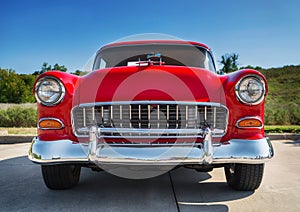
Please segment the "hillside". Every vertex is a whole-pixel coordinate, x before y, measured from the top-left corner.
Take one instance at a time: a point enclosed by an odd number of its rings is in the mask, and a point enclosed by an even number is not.
[[[265,120],[266,124],[271,125],[287,124],[296,125],[300,125],[300,65],[296,66],[286,66],[279,68],[261,69],[260,72],[264,74],[267,79],[269,87],[269,94],[267,98],[265,110],[266,110],[265,116]]]

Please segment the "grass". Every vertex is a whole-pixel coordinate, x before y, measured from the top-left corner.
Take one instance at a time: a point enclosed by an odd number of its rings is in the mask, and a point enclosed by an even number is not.
[[[37,128],[0,128],[0,131],[7,131],[8,133],[8,135],[37,135]]]
[[[265,132],[270,133],[298,133],[299,135],[300,131],[300,127],[299,125],[295,125],[293,126],[265,126]]]
[[[20,104],[6,103],[0,103],[0,110],[6,110],[6,109],[14,107],[19,106],[23,108],[35,108],[35,109],[37,108],[37,104],[35,103],[24,103]]]

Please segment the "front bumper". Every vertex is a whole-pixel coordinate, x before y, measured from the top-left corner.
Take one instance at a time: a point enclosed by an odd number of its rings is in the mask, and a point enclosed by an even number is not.
[[[81,163],[111,164],[132,165],[174,165],[197,164],[215,164],[238,163],[256,164],[263,163],[272,158],[274,154],[272,146],[268,138],[254,140],[232,139],[226,144],[221,144],[215,145],[210,142],[206,142],[202,145],[197,144],[192,146],[177,145],[169,146],[150,145],[144,146],[111,146],[107,144],[98,144],[96,145],[91,142],[87,144],[74,143],[69,140],[47,141],[42,141],[36,136],[32,142],[28,157],[32,161],[41,164]]]

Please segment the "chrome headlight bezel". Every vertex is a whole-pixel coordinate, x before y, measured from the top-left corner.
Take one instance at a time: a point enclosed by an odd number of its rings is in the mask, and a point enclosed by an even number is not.
[[[58,104],[62,101],[65,96],[65,88],[62,82],[58,79],[54,77],[50,76],[45,76],[47,77],[40,78],[37,82],[35,88],[35,96],[37,101],[43,105],[48,106],[53,106]],[[57,86],[57,88],[56,90],[50,89],[51,87],[51,84],[50,86],[46,84],[47,82],[50,83],[54,83],[52,86]],[[49,86],[48,91],[47,88],[44,90],[42,90],[43,87],[41,86]],[[51,95],[51,91],[52,92],[52,96],[45,96],[47,95]],[[44,93],[44,96],[41,95]],[[47,102],[47,98],[49,99],[48,101]],[[51,99],[52,97],[52,100],[50,100]]]
[[[245,104],[250,105],[256,105],[261,103],[264,99],[266,92],[266,88],[264,80],[260,76],[256,75],[247,75],[243,77],[236,83],[235,90],[236,96],[239,101]],[[249,88],[245,89],[245,87],[250,86],[250,83],[252,87],[250,90]],[[257,97],[254,96],[258,95],[257,96]],[[257,88],[255,89],[252,88]]]

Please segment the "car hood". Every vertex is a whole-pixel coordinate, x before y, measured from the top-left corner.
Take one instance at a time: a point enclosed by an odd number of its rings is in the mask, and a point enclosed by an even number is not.
[[[221,102],[224,96],[223,87],[219,76],[205,69],[173,66],[148,66],[146,67],[120,67],[97,70],[81,78],[77,81],[76,90],[74,98],[74,104],[78,104],[98,102],[125,101],[179,101],[212,102]]]

